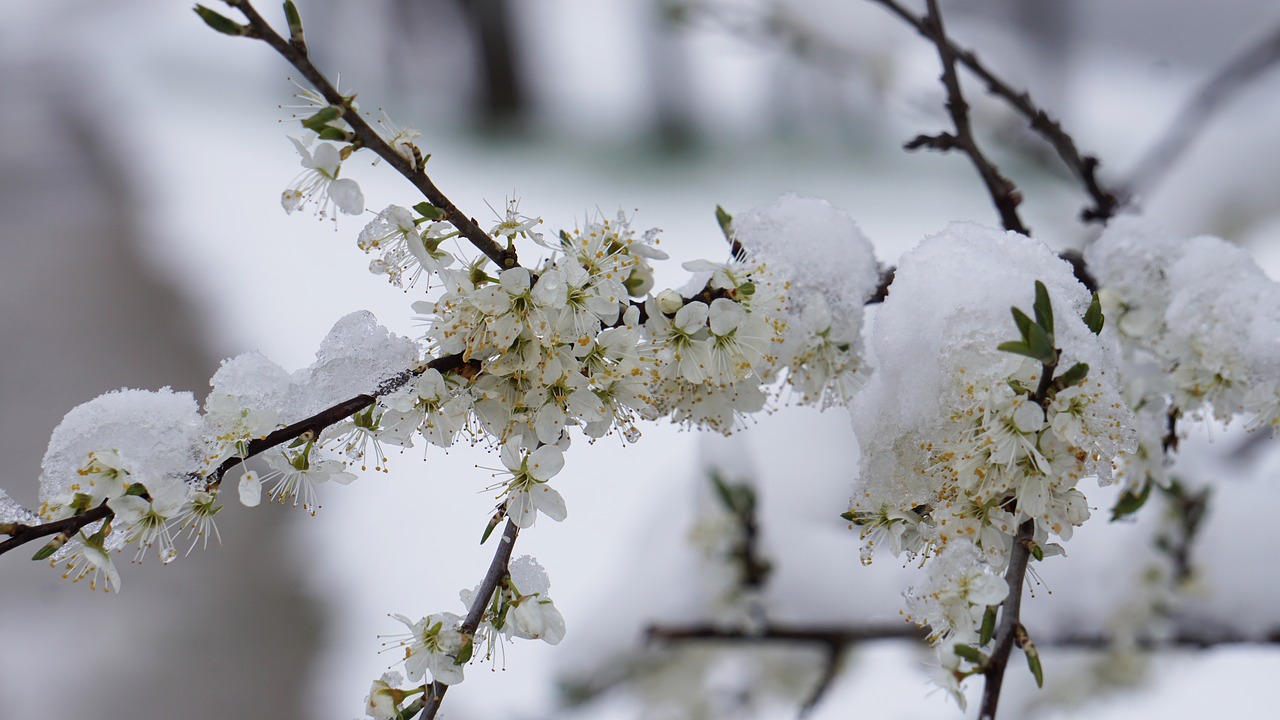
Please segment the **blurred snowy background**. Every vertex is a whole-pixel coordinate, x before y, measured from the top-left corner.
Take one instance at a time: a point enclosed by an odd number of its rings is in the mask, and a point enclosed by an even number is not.
[[[661,227],[670,262],[658,285],[680,283],[679,261],[726,255],[712,209],[745,210],[790,191],[826,198],[855,217],[886,263],[952,219],[997,220],[965,159],[899,151],[904,140],[945,127],[935,51],[874,3],[827,0],[692,3],[580,0],[298,0],[317,62],[373,110],[418,128],[438,185],[485,226],[512,193],[553,232],[593,213],[633,212],[637,228]],[[8,463],[0,487],[34,508],[40,457],[51,429],[72,406],[119,386],[205,391],[220,358],[257,348],[288,369],[305,366],[334,319],[367,308],[392,330],[414,335],[410,300],[370,273],[354,242],[361,220],[285,216],[278,195],[300,169],[289,141],[290,69],[262,45],[216,35],[172,0],[3,0],[0,18],[0,448]],[[224,544],[168,566],[123,567],[124,592],[109,597],[71,586],[23,550],[0,559],[0,720],[35,717],[354,718],[370,681],[395,662],[376,637],[400,629],[386,614],[462,610],[456,593],[478,582],[490,552],[476,543],[493,499],[482,491],[497,460],[477,448],[395,456],[392,473],[326,490],[318,518],[272,506],[248,512],[232,503],[219,517]],[[709,620],[718,588],[687,536],[710,497],[704,465],[758,482],[764,549],[777,567],[763,599],[771,620],[799,625],[894,622],[912,572],[887,558],[859,567],[856,538],[841,521],[858,461],[846,413],[781,409],[727,441],[651,426],[635,447],[609,439],[573,452],[558,482],[571,518],[527,533],[518,549],[545,564],[570,631],[562,646],[512,645],[490,670],[478,663],[446,703],[447,717],[680,717],[659,704],[689,692],[715,704],[761,672],[786,689],[764,715],[790,718],[821,670],[821,652],[793,648],[770,658],[737,649],[642,657],[644,628]],[[1280,22],[1271,1],[944,1],[951,34],[1057,115],[1113,181],[1123,177],[1201,80]],[[1003,710],[1011,717],[1159,718],[1263,713],[1280,653],[1263,644],[1163,653],[1149,662],[1045,649],[1047,688],[1038,693],[1015,657]],[[1267,513],[1280,505],[1276,444],[1226,463],[1243,439],[1234,429],[1193,427],[1186,451],[1188,481],[1216,487],[1196,557],[1200,579],[1179,608],[1198,627],[1258,634],[1280,626],[1280,581],[1272,568],[1280,537]],[[1149,215],[1178,234],[1214,233],[1249,247],[1272,274],[1280,268],[1280,138],[1277,121],[1280,72],[1270,72],[1241,92],[1141,204]],[[1027,613],[1032,635],[1105,634],[1142,595],[1154,523],[1106,525],[1112,494],[1084,489],[1097,510],[1060,559],[1047,561]],[[924,718],[961,716],[927,681],[927,654],[904,642],[859,645],[812,717]],[[978,129],[1024,194],[1028,225],[1055,248],[1079,247],[1091,234],[1074,220],[1085,201],[1020,120],[969,84]],[[417,201],[388,169],[349,162],[373,209]],[[668,672],[563,709],[564,687],[606,689],[622,669],[648,662]],[[806,43],[759,22],[776,5]]]

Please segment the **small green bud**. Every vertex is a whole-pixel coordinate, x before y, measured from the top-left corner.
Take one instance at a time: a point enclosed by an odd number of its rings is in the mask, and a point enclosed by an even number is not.
[[[954,646],[954,651],[956,655],[962,658],[978,665],[984,665],[988,659],[987,655],[971,645],[957,643]]]
[[[980,634],[980,644],[985,646],[990,642],[994,635],[996,623],[997,606],[989,605],[984,612]]]
[[[295,4],[292,0],[286,0],[284,3],[284,10],[289,28],[291,40],[296,44],[301,45],[305,47],[305,38],[301,19]]]
[[[718,204],[715,209],[716,220],[726,239],[732,241],[733,230],[732,229],[732,216],[728,213]]]
[[[440,221],[445,219],[446,215],[445,211],[428,202],[423,201],[413,206],[413,208],[418,214],[427,219],[433,221]]]
[[[202,5],[197,4],[194,8],[194,12],[211,28],[220,33],[231,36],[246,36],[249,30],[248,26],[239,24]]]
[[[35,554],[31,559],[35,561],[46,559],[51,556],[64,546],[70,537],[65,533],[58,533]]]

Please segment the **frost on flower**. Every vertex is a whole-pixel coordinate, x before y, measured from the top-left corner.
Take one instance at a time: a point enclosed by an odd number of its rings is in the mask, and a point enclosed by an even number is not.
[[[902,257],[890,296],[878,312],[871,344],[879,367],[853,403],[854,423],[865,457],[848,518],[861,527],[866,561],[878,547],[925,556],[931,579],[911,592],[912,615],[933,627],[935,639],[956,634],[968,643],[981,607],[1004,596],[993,575],[1004,570],[1017,528],[1030,521],[1035,545],[1050,555],[1058,548],[1049,539],[1067,540],[1089,514],[1087,500],[1077,485],[1086,477],[1109,482],[1114,460],[1133,449],[1133,420],[1117,386],[1116,347],[1083,320],[1092,298],[1073,276],[1070,268],[1038,241],[969,224],[956,224]],[[997,346],[1023,335],[1009,308],[1019,308],[1029,315],[1040,304],[1052,313],[1053,376],[1042,386],[1043,363]]]

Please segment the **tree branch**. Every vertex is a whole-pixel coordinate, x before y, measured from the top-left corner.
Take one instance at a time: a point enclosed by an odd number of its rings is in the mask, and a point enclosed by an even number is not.
[[[451,224],[479,250],[504,270],[518,265],[517,254],[513,247],[503,248],[441,192],[426,173],[418,159],[410,160],[395,150],[360,115],[353,102],[354,96],[343,96],[312,63],[304,43],[288,41],[275,32],[254,8],[249,0],[223,0],[240,11],[248,21],[249,37],[265,42],[301,73],[312,86],[330,105],[343,109],[342,119],[352,128],[360,146],[370,149],[408,180],[434,205],[444,212],[444,219]]]
[[[650,625],[645,632],[646,641],[652,643],[711,642],[748,645],[777,644],[803,644],[847,646],[882,640],[906,640],[926,642],[929,630],[905,623],[858,626],[815,626],[801,627],[773,624],[757,632],[729,629],[713,625],[666,626]],[[1136,639],[1136,646],[1145,650],[1173,647],[1205,648],[1224,645],[1247,644],[1280,644],[1280,626],[1261,634],[1228,631],[1206,634],[1201,623],[1193,623],[1190,628],[1179,629],[1172,636]],[[1115,638],[1102,634],[1066,634],[1036,641],[1037,647],[1077,648],[1102,650],[1111,646]]]
[[[979,715],[979,720],[994,720],[1001,692],[1004,675],[1015,639],[1016,630],[1019,625],[1020,606],[1026,569],[1031,555],[1030,546],[1034,529],[1034,520],[1026,520],[1020,527],[1014,540],[1005,577],[1008,587],[1008,595],[1002,605],[1000,619],[994,640],[994,647],[984,669],[985,681]]]
[[[494,592],[503,578],[507,576],[509,564],[519,529],[512,520],[508,519],[490,565],[473,599],[472,605],[462,624],[461,631],[465,638],[471,639],[477,630]],[[435,718],[449,686],[435,681],[426,696],[421,716],[422,720],[431,720]]]
[[[217,488],[226,473],[243,462],[272,448],[300,437],[309,432],[318,437],[323,430],[374,403],[378,397],[396,390],[428,369],[436,369],[442,372],[457,371],[475,363],[463,360],[461,354],[437,358],[387,381],[369,394],[363,394],[336,404],[317,413],[248,443],[246,456],[228,458],[212,473],[206,476],[192,475],[195,480],[205,479],[208,487]],[[114,516],[105,503],[82,513],[59,521],[34,525],[15,524],[9,539],[0,543],[0,555],[38,538],[64,533],[68,538],[89,524]]]
[[[972,51],[957,46],[948,39],[943,38],[947,51],[954,60],[964,66],[984,83],[989,92],[1003,99],[1017,112],[1028,120],[1030,128],[1050,144],[1069,171],[1078,179],[1087,195],[1092,199],[1093,205],[1082,210],[1081,219],[1087,222],[1107,222],[1123,205],[1116,194],[1097,179],[1097,169],[1100,163],[1095,157],[1081,154],[1070,134],[1063,130],[1060,123],[1032,101],[1028,92],[1016,90],[989,70]],[[921,34],[935,41],[925,20],[908,10],[896,0],[870,0],[880,4],[913,27]]]
[[[941,79],[947,94],[946,106],[955,127],[955,135],[945,133],[935,136],[920,136],[905,145],[908,150],[926,147],[937,150],[960,150],[968,156],[978,171],[999,214],[1004,229],[1030,235],[1016,211],[1022,198],[1015,187],[982,152],[972,132],[968,106],[963,96],[955,69],[956,52],[947,39],[936,0],[928,0],[928,14],[924,21],[922,32],[934,42],[939,54],[943,70]]]

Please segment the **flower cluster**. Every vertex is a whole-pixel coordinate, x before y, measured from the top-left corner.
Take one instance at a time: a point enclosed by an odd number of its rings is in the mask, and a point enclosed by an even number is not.
[[[1091,477],[1109,483],[1113,461],[1133,448],[1132,419],[1117,387],[1113,347],[1098,335],[1104,322],[1099,306],[1045,246],[1019,235],[959,225],[926,241],[901,260],[892,292],[877,317],[874,351],[881,365],[854,403],[856,429],[865,448],[862,474],[847,518],[862,529],[864,562],[880,547],[923,558],[929,576],[908,595],[912,620],[929,626],[951,670],[967,673],[947,660],[954,647],[979,644],[978,627],[988,606],[1000,603],[1006,589],[998,574],[1005,570],[1015,539],[1021,537],[1039,558],[1061,551],[1050,539],[1065,541],[1090,514],[1079,481]],[[910,358],[920,358],[911,373],[899,365]]]
[[[1087,251],[1086,257],[1101,286],[1100,294],[1109,317],[1115,318],[1111,332],[1124,349],[1125,396],[1137,416],[1140,433],[1140,450],[1125,470],[1127,485],[1135,492],[1147,482],[1168,486],[1163,449],[1171,440],[1170,415],[1210,413],[1222,423],[1244,413],[1250,428],[1280,428],[1280,285],[1266,276],[1247,252],[1213,236],[1179,238],[1131,218],[1115,221]]]

